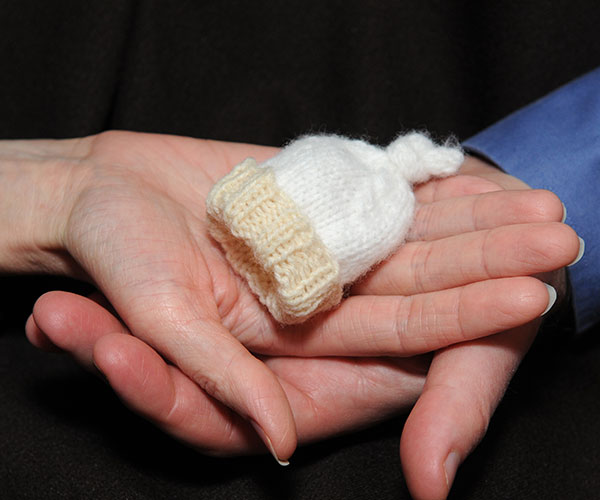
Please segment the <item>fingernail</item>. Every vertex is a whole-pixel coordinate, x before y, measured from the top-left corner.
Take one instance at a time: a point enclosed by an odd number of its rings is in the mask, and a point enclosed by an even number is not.
[[[277,455],[270,439],[262,429],[256,422],[250,420],[250,422],[257,433],[263,441],[269,450],[272,455],[278,463],[279,465],[284,466],[288,466],[290,461],[280,459]]]
[[[548,284],[544,283],[547,289],[549,298],[548,299],[548,304],[541,316],[544,316],[552,307],[556,301],[557,297],[557,293],[555,289],[555,288]]]
[[[584,254],[585,250],[585,241],[580,237],[578,237],[580,242],[579,251],[577,256],[574,260],[574,261],[570,263],[567,267],[570,267],[574,265],[578,262],[580,261]]]
[[[444,463],[444,469],[446,482],[448,490],[449,491],[453,483],[458,467],[460,463],[460,457],[456,451],[451,451],[448,455]]]
[[[563,202],[562,204],[563,206],[563,216],[561,221],[563,224],[566,220],[567,216],[567,211],[566,207]]]

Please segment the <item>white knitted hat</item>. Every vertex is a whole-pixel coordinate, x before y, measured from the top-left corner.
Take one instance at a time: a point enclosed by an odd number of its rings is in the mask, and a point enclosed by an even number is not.
[[[302,322],[317,313],[337,305],[341,300],[344,286],[354,281],[400,246],[412,221],[415,203],[411,184],[425,181],[432,176],[446,176],[456,172],[464,159],[461,150],[453,145],[437,146],[425,135],[418,132],[399,137],[386,148],[338,136],[308,136],[292,142],[274,157],[259,165],[251,158],[244,161],[214,186],[206,202],[210,232],[222,246],[233,269],[245,278],[253,291],[279,322],[289,324]]]

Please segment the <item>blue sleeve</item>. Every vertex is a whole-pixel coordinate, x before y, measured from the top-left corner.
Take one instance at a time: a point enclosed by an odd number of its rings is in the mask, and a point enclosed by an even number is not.
[[[586,242],[584,258],[570,269],[574,298],[575,313],[578,331],[582,331],[600,321],[600,228],[596,217],[600,216],[600,67],[506,118],[466,141],[463,146],[489,159],[508,173],[521,179],[533,187],[551,190],[559,196],[567,208],[567,221]]]

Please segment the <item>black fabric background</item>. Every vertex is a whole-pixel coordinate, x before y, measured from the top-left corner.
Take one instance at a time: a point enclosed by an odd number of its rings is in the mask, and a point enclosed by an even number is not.
[[[113,128],[278,145],[301,133],[323,131],[362,136],[383,144],[402,130],[426,127],[439,137],[454,134],[463,139],[562,84],[600,64],[600,4],[592,0],[499,2],[425,0],[244,2],[240,1],[0,1],[0,138],[75,137]],[[123,408],[109,389],[64,357],[37,352],[24,340],[23,323],[38,293],[56,287],[85,291],[83,286],[63,279],[2,277],[0,283],[0,496],[7,499],[222,499],[282,499],[408,498],[397,453],[403,417],[364,432],[300,449],[293,458],[293,465],[283,470],[268,457],[221,460],[205,458],[168,438]],[[492,422],[487,437],[461,469],[451,498],[598,498],[600,453],[600,347],[595,332],[573,340],[567,323],[546,328],[523,365]]]

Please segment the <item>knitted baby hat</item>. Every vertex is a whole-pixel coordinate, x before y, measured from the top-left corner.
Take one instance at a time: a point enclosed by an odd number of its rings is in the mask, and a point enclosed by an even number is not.
[[[214,186],[206,200],[210,233],[222,246],[233,269],[246,279],[251,289],[279,322],[289,324],[302,322],[317,313],[333,307],[341,301],[344,286],[354,281],[392,253],[403,241],[412,221],[415,202],[411,184],[425,181],[432,176],[446,176],[456,172],[463,160],[460,148],[451,145],[437,146],[425,135],[414,132],[397,138],[385,149],[360,141],[337,136],[307,136],[290,143],[279,154],[259,165],[251,158],[246,159]]]

